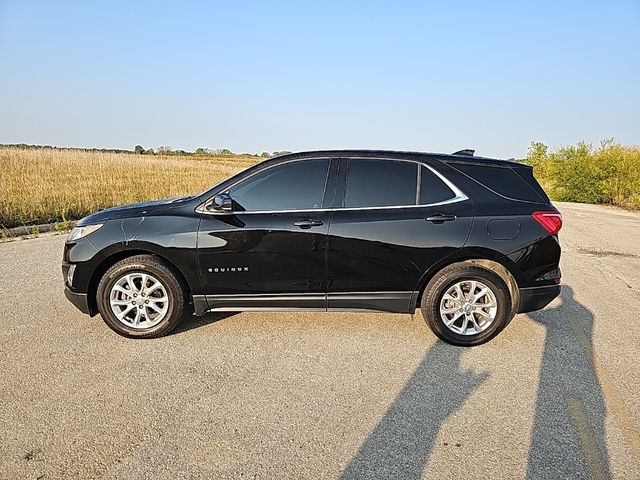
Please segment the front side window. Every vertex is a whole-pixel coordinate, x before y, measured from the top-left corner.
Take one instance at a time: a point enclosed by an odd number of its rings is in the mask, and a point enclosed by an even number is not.
[[[408,206],[416,204],[417,181],[417,164],[412,162],[372,159],[351,159],[346,161],[348,165],[344,207],[349,208],[399,206]]]
[[[229,193],[234,202],[234,210],[241,211],[265,211],[317,209],[321,208],[329,167],[329,159],[311,159],[291,162],[271,167],[244,180],[229,189]]]

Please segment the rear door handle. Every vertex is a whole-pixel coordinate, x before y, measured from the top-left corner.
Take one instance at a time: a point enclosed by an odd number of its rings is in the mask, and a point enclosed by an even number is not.
[[[298,221],[294,222],[294,226],[297,226],[303,229],[308,229],[312,227],[319,226],[323,225],[323,221],[320,220],[308,219]]]
[[[457,217],[454,215],[434,214],[436,215],[430,216],[425,218],[425,220],[433,223],[441,223],[449,221],[455,221]]]

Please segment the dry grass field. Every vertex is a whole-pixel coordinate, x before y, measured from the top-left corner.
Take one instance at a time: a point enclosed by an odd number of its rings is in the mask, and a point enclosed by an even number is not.
[[[107,207],[126,203],[198,193],[214,185],[225,178],[261,160],[256,156],[168,155],[142,155],[68,149],[0,147],[0,238],[5,230],[12,227],[54,222],[66,223]],[[618,145],[610,139],[596,148],[582,142],[574,146],[563,147],[553,152],[539,142],[532,143],[526,162],[534,166],[534,173],[553,200],[612,204],[631,209],[640,209],[640,148]]]
[[[199,193],[231,175],[257,162],[257,157],[168,156],[97,152],[77,150],[0,148],[0,227],[7,228],[23,225],[74,220],[106,207],[133,202]]]

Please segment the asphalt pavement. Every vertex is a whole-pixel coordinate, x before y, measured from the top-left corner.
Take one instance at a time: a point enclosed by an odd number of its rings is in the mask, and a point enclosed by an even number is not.
[[[294,479],[353,478],[435,479],[464,478],[640,478],[640,215],[611,207],[557,204],[565,218],[561,233],[563,285],[562,296],[542,311],[517,316],[499,336],[487,344],[467,350],[438,342],[418,314],[324,313],[266,313],[212,314],[188,321],[168,337],[143,342],[116,336],[99,318],[82,315],[64,298],[60,265],[64,234],[0,243],[0,479],[110,478],[290,478]]]

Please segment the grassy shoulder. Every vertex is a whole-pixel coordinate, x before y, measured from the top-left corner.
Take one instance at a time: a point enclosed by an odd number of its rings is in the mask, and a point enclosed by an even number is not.
[[[525,162],[533,166],[535,176],[553,200],[597,204],[609,204],[631,209],[640,209],[640,148],[619,145],[612,140],[605,140],[597,147],[581,142],[573,146],[566,146],[552,152],[547,146],[539,142],[532,142]]]
[[[40,148],[1,148],[0,153],[0,228],[6,229],[18,226],[51,223],[64,224],[104,208],[122,204],[199,193],[231,175],[256,163],[260,159],[249,156],[185,156],[139,155],[124,153]]]

